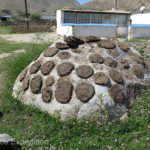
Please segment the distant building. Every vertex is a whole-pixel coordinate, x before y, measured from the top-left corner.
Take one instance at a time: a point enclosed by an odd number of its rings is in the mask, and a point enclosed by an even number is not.
[[[76,10],[62,9],[57,11],[57,33],[61,35],[65,35],[69,36],[70,35],[82,37],[89,36],[94,36],[110,38],[115,37],[120,37],[124,36],[124,37],[128,35],[128,28],[130,24],[130,12],[126,11],[118,10],[102,11],[82,10]]]
[[[0,13],[0,18],[1,22],[8,21],[12,16],[9,10],[2,10]]]
[[[1,16],[1,20],[2,22],[7,21],[13,16]]]
[[[48,16],[44,15],[46,16],[41,16],[41,19],[48,20],[56,20],[56,15],[52,15]]]

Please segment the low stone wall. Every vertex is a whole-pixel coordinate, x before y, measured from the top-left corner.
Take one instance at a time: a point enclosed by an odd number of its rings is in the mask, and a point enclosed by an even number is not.
[[[6,21],[4,22],[0,22],[1,27],[2,25],[7,26],[5,25],[10,25],[10,26],[14,24],[14,22],[10,21]]]
[[[49,25],[56,26],[56,20],[49,20],[43,19],[39,19],[37,20],[33,20],[29,21],[29,24],[34,25]],[[10,21],[0,22],[0,25],[12,25],[10,26],[15,25],[25,25],[26,23],[26,21],[22,20],[17,20],[15,21]]]

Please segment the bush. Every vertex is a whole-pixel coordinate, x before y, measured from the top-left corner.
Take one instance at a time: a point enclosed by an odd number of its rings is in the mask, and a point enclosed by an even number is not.
[[[31,19],[40,19],[41,17],[41,15],[39,14],[32,14],[31,17]]]

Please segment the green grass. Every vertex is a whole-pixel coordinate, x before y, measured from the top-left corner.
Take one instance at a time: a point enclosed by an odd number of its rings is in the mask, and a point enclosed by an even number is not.
[[[136,43],[145,41],[150,40],[150,38],[138,38],[136,39],[126,40],[126,42],[131,43]]]
[[[0,53],[10,53],[17,50],[26,49],[28,51],[32,51],[33,50],[33,46],[34,47],[38,44],[30,43],[21,43],[9,42],[4,40],[0,40]],[[41,45],[42,47],[42,44]]]
[[[6,59],[3,65],[3,71],[8,70],[6,86],[4,92],[1,96],[3,98],[2,103],[0,110],[3,114],[0,120],[0,133],[5,133],[9,134],[14,138],[22,145],[25,150],[33,149],[34,150],[46,149],[71,150],[77,149],[82,150],[121,150],[149,150],[150,148],[150,90],[144,93],[134,106],[132,111],[128,119],[124,121],[118,121],[114,123],[107,123],[105,122],[101,123],[97,122],[85,121],[80,122],[73,120],[62,122],[50,116],[46,113],[42,112],[38,109],[32,106],[27,106],[23,104],[19,101],[11,97],[12,92],[12,88],[16,78],[23,68],[24,68],[32,61],[34,57],[47,47],[49,45],[43,45],[37,44],[32,46],[28,49],[26,54],[21,54],[18,56],[11,57],[8,59]],[[40,144],[35,140],[39,140],[43,143]],[[33,140],[35,144],[32,144]]]
[[[11,26],[8,26],[0,25],[0,34],[10,34],[11,32]]]
[[[145,49],[148,49],[146,48],[150,45],[146,43],[150,43],[150,42],[147,41],[150,41],[150,38],[146,38],[140,39],[141,38],[138,39],[126,40],[126,43],[130,44],[130,46],[137,50],[140,54],[146,58],[149,63],[150,61],[150,53],[147,54],[143,52],[145,52]]]

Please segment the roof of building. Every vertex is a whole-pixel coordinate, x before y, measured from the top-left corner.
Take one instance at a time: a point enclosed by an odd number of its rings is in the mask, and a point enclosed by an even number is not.
[[[11,18],[13,16],[2,16],[0,17],[7,18]]]
[[[42,18],[40,19],[56,19],[56,15],[50,15],[48,16],[44,15],[40,17]]]
[[[8,10],[1,10],[0,12],[0,16],[5,16],[3,17],[8,16],[12,16],[11,12]]]
[[[110,10],[101,11],[95,10],[77,10],[66,8],[64,8],[60,10],[65,11],[79,12],[91,12],[95,13],[93,12],[101,13],[105,13],[118,14],[131,14],[131,12],[123,10],[116,10],[118,9]]]
[[[140,12],[142,11],[133,12],[132,15],[141,14],[149,14],[150,12],[150,11],[147,10],[147,11]]]

